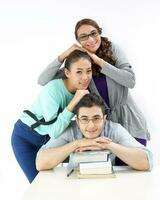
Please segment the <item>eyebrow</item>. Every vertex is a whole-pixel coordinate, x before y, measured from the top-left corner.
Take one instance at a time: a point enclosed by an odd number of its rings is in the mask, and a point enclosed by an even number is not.
[[[82,68],[78,68],[75,70],[84,70],[83,67]],[[88,67],[87,70],[90,69],[92,69],[92,67]]]
[[[94,31],[98,31],[95,29],[93,30],[89,33],[81,33],[79,36],[87,35],[93,32]]]
[[[93,116],[92,117],[92,118],[96,117],[100,117],[102,116],[98,114]],[[88,118],[88,116],[84,115],[83,115],[79,117],[84,117]]]

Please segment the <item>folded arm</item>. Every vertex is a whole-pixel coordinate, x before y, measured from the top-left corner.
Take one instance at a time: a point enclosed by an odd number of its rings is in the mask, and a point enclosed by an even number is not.
[[[56,143],[56,142],[60,143],[57,141],[61,139],[54,140],[56,141],[53,140],[53,143],[50,144],[52,145],[47,145],[47,148],[41,149],[38,153],[36,161],[36,167],[38,171],[51,169],[55,167],[60,163],[64,161],[68,156],[78,148],[89,146],[96,146],[100,148],[102,148],[102,144],[100,144],[96,141],[94,139],[90,139],[82,138],[83,139],[76,140],[68,143],[61,146],[55,147],[50,147],[53,145],[51,144],[55,145],[54,142]]]
[[[145,150],[138,148],[133,148],[122,146],[122,145],[111,142],[112,143],[108,144],[108,149],[123,161],[130,166],[135,169],[140,170],[148,170],[150,168],[148,158],[147,160],[147,155]]]

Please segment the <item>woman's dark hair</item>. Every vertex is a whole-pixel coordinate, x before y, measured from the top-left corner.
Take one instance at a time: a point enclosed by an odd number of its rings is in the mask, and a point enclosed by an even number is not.
[[[81,107],[85,107],[89,108],[93,106],[97,106],[101,108],[103,114],[105,115],[105,106],[103,101],[101,97],[98,95],[94,93],[90,93],[83,96],[83,97],[78,103],[75,107],[74,111],[77,115],[79,114],[79,110]]]
[[[88,54],[89,53],[78,50],[74,50],[73,52],[69,54],[69,55],[66,59],[64,65],[64,67],[68,69],[69,71],[71,66],[71,65],[79,60],[83,58],[83,59],[87,59],[88,61],[92,63],[92,59],[91,58]]]
[[[111,48],[112,43],[109,41],[107,37],[102,37],[101,35],[101,44],[97,51],[96,50],[96,55],[109,63],[113,65],[115,65],[115,60],[112,55],[113,54]],[[83,19],[77,22],[76,26],[75,27],[75,36],[78,41],[78,37],[77,32],[79,28],[83,25],[88,25],[92,26],[97,29],[100,35],[102,32],[102,28],[100,28],[98,24],[93,20],[88,18],[84,18],[86,19]],[[100,72],[99,67],[95,64],[93,64],[93,73],[94,75],[98,75]]]

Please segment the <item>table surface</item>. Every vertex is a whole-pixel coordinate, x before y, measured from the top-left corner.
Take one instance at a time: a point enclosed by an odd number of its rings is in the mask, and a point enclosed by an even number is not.
[[[123,200],[127,199],[132,200],[152,200],[156,199],[157,195],[160,194],[160,166],[155,167],[151,172],[147,172],[137,171],[130,168],[126,166],[115,166],[114,169],[116,174],[116,178],[94,179],[78,179],[74,173],[69,177],[66,176],[67,172],[66,167],[58,167],[54,170],[44,171],[40,172],[30,186],[23,196],[22,200],[36,200],[34,199],[43,200],[62,200],[66,199],[73,200],[71,199],[82,200],[96,200],[100,198],[102,199],[117,200]]]

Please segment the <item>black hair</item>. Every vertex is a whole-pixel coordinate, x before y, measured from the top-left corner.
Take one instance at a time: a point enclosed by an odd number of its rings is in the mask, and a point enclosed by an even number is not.
[[[94,93],[91,93],[84,95],[82,98],[75,107],[74,111],[78,116],[79,112],[79,109],[82,107],[88,107],[86,108],[90,107],[89,108],[93,106],[97,106],[101,108],[103,114],[105,115],[105,106],[103,101],[101,97],[98,95]]]
[[[70,53],[68,57],[66,59],[64,65],[64,67],[68,69],[69,70],[72,64],[79,60],[83,58],[83,59],[87,59],[92,65],[92,60],[90,56],[89,57],[88,53],[80,50],[74,50],[74,51]]]

